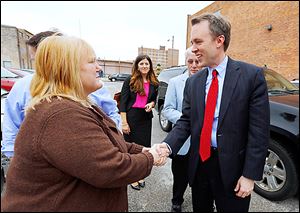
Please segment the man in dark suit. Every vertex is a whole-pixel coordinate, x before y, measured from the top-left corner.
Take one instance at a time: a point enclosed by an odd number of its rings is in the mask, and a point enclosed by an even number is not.
[[[191,136],[191,143],[188,173],[190,186],[198,188],[193,196],[198,202],[193,201],[193,211],[213,211],[213,203],[215,202],[217,211],[248,211],[255,180],[261,180],[268,148],[269,130],[269,107],[267,87],[262,68],[249,64],[231,59],[225,54],[230,42],[230,23],[220,16],[205,14],[192,20],[191,39],[192,49],[203,67],[208,67],[204,71],[196,73],[187,80],[184,92],[182,116],[160,146],[162,155],[167,147],[171,153],[170,157],[176,154],[190,134]]]

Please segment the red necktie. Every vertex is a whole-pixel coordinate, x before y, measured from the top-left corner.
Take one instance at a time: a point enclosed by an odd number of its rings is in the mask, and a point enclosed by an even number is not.
[[[203,127],[201,132],[200,141],[199,152],[202,162],[206,160],[210,157],[211,137],[212,127],[215,109],[216,107],[217,98],[218,94],[218,87],[217,70],[213,70],[212,74],[213,78],[207,96],[206,104],[205,109],[204,120]]]

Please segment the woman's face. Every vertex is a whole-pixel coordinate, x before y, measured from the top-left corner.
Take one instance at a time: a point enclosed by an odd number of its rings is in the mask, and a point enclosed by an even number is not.
[[[81,68],[80,76],[83,86],[85,92],[87,96],[91,93],[101,88],[103,85],[102,81],[100,80],[99,73],[98,73],[101,68],[97,61],[95,57],[91,57],[85,56],[82,61],[81,63],[80,70]]]
[[[138,69],[141,73],[143,75],[147,75],[150,69],[150,64],[148,60],[146,59],[141,60],[138,64]]]

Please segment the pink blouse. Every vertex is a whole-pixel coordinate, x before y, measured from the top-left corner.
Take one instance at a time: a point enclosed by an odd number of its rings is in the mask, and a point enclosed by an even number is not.
[[[145,106],[147,103],[149,92],[150,83],[148,82],[145,83],[144,81],[144,86],[145,94],[146,95],[142,96],[141,95],[137,93],[136,100],[132,107],[135,108],[145,108]]]

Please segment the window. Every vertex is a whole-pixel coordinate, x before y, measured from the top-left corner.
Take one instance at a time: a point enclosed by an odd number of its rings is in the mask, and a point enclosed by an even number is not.
[[[3,67],[7,67],[8,68],[12,67],[12,62],[10,61],[3,61]]]
[[[220,9],[218,10],[215,12],[214,11],[214,15],[219,16],[221,15],[221,11],[220,13],[221,9]]]

